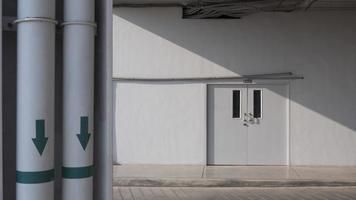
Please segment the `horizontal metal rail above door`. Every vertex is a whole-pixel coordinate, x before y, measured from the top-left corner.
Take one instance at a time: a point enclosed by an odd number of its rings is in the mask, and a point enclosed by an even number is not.
[[[246,83],[251,83],[255,80],[299,80],[304,79],[304,77],[295,75],[294,74],[290,72],[285,72],[287,73],[282,73],[260,74],[251,75],[237,76],[215,77],[195,77],[173,78],[151,78],[129,77],[117,77],[113,78],[113,81],[134,82],[229,82],[242,81]]]

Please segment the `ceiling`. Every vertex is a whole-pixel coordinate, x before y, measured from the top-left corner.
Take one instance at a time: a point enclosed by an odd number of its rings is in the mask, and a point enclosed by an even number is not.
[[[122,6],[148,7],[157,6],[161,7],[168,6],[183,6],[183,14],[185,18],[240,18],[247,15],[259,12],[290,12],[298,10],[356,10],[356,0],[114,0],[114,5],[124,7]]]
[[[187,3],[188,0],[113,0],[114,2],[114,4],[122,3],[133,4],[139,4],[160,3],[168,3],[183,4]]]
[[[115,5],[116,4],[178,4],[185,5],[189,3],[208,2],[213,2],[217,3],[226,2],[236,2],[263,1],[267,1],[265,0],[113,0]],[[307,4],[311,2],[315,2],[315,6],[321,5],[325,5],[334,6],[332,5],[341,6],[356,6],[356,0],[306,0],[300,0],[303,1]],[[276,0],[282,2],[285,0]]]

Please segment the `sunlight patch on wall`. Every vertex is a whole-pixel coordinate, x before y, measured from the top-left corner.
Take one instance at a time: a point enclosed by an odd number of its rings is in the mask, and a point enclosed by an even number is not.
[[[136,25],[118,16],[114,15],[114,62],[113,77],[137,77],[154,78],[201,77],[210,77],[212,73],[215,76],[234,76],[239,75],[201,56],[155,34]]]
[[[344,163],[356,164],[356,157],[355,159],[356,150],[355,146],[356,140],[356,131],[344,125],[340,122],[331,119],[326,116],[307,107],[299,103],[292,101],[291,104],[291,111],[293,114],[291,117],[291,129],[290,138],[291,143],[290,145],[292,165],[329,165],[331,160],[334,165],[344,165]],[[336,106],[334,110],[338,110]]]

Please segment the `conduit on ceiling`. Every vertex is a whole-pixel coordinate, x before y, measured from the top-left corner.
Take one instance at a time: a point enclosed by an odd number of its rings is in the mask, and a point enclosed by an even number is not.
[[[240,18],[252,14],[260,12],[290,12],[300,10],[345,10],[356,10],[356,0],[337,1],[339,0],[199,0],[184,6],[183,13],[184,18],[202,19],[217,18]]]
[[[210,18],[240,18],[244,16],[259,12],[290,12],[298,9],[300,4],[305,1],[299,0],[287,0],[283,1],[279,0],[250,0],[230,1],[222,0],[218,1],[206,0],[201,0],[196,3],[190,4],[184,7],[183,12],[183,18],[195,18],[199,19]]]

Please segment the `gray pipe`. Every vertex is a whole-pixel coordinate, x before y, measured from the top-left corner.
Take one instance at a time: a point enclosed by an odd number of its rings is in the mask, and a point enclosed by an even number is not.
[[[2,116],[2,99],[1,97],[0,99],[0,178],[0,200],[3,200],[3,152],[2,141],[3,135]],[[0,96],[2,97],[2,25],[0,28]],[[2,21],[2,0],[0,0],[0,21]]]
[[[17,136],[16,157],[17,161],[16,176],[16,190],[17,200],[54,200],[54,118],[55,62],[55,29],[56,25],[55,16],[55,0],[18,0],[18,19],[14,22],[18,24],[17,71]]]
[[[113,108],[112,101],[112,47],[113,49],[112,32],[113,16],[112,12],[113,4],[112,0],[99,0],[101,1],[96,1],[98,29],[97,45],[96,50],[95,93],[95,132],[99,134],[95,135],[95,172],[94,181],[95,185],[94,190],[94,200],[113,200],[112,189],[112,182],[113,178],[112,169],[112,150],[112,137],[113,133],[112,128]]]

